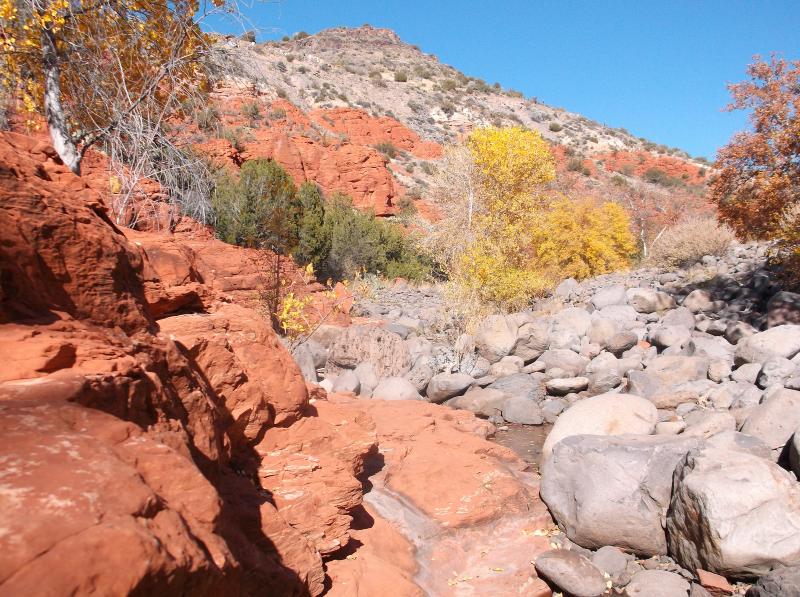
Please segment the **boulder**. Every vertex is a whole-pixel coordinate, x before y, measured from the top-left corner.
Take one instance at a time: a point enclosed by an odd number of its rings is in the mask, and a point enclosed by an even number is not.
[[[537,402],[521,396],[509,396],[502,404],[501,409],[501,413],[504,420],[511,423],[530,425],[541,425],[544,419],[541,409]]]
[[[663,317],[661,323],[665,326],[679,326],[684,327],[690,330],[694,329],[695,325],[695,315],[690,310],[683,306],[681,306],[666,312]]]
[[[465,392],[474,381],[472,377],[463,373],[449,373],[445,372],[434,375],[427,386],[427,396],[430,401],[436,403],[440,403],[452,397]]]
[[[425,391],[435,372],[429,358],[422,357],[416,362],[412,368],[404,377],[412,383],[418,392],[422,393]]]
[[[557,285],[554,291],[555,296],[561,297],[566,299],[574,292],[579,289],[579,283],[573,278],[567,278],[561,282]]]
[[[382,379],[374,389],[372,395],[373,398],[385,400],[424,400],[415,387],[410,381],[402,377],[395,376]]]
[[[589,362],[589,360],[570,350],[562,349],[546,350],[538,360],[545,364],[546,370],[555,369],[559,369],[565,372],[569,376],[579,376],[583,374]]]
[[[800,427],[795,431],[788,446],[788,459],[791,470],[794,472],[798,479],[800,479]]]
[[[687,308],[693,313],[709,312],[714,311],[717,305],[708,291],[700,289],[695,289],[688,294],[682,302],[682,306]]]
[[[700,568],[734,578],[750,578],[767,573],[773,568],[798,562],[800,558],[800,486],[792,475],[774,463],[743,451],[706,447],[689,453],[677,467],[674,476],[673,491],[666,525],[670,554],[686,569]]]
[[[730,414],[726,412],[719,412],[699,409],[689,413],[685,416],[686,428],[683,432],[683,436],[707,438],[726,431],[736,431],[736,419]]]
[[[309,346],[305,343],[298,345],[293,351],[292,355],[300,370],[305,380],[314,383],[318,381],[317,373],[313,354]]]
[[[499,361],[492,364],[489,370],[489,374],[498,378],[513,375],[521,372],[524,365],[524,361],[521,357],[509,355],[501,358]]]
[[[761,363],[745,363],[733,371],[731,375],[731,380],[739,382],[746,382],[751,384],[755,384],[761,369]]]
[[[512,396],[519,396],[530,400],[539,401],[544,399],[546,395],[545,387],[541,380],[534,375],[522,373],[519,373],[498,379],[490,384],[488,388],[502,392],[507,395]]]
[[[645,369],[645,373],[655,379],[663,385],[668,386],[688,381],[693,381],[706,379],[709,365],[709,359],[697,356],[672,356],[666,355],[651,360]]]
[[[354,370],[354,372],[358,378],[360,385],[361,394],[370,395],[379,382],[380,381],[371,364],[367,362],[359,364]]]
[[[616,370],[602,370],[588,375],[588,388],[586,388],[590,395],[596,395],[606,393],[618,387],[622,384],[622,378]]]
[[[753,409],[740,428],[742,432],[757,438],[767,444],[773,451],[775,459],[780,455],[784,447],[800,424],[800,391],[785,389],[780,389],[770,395],[760,404]]]
[[[593,435],[652,434],[658,421],[658,414],[654,405],[646,399],[631,394],[603,394],[579,401],[561,415],[546,439],[542,449],[543,456],[547,457],[557,443],[565,438],[575,435],[589,434]]]
[[[683,326],[675,325],[673,326],[664,326],[654,329],[649,336],[651,343],[661,348],[665,348],[673,346],[681,347],[688,343],[691,337],[690,330]]]
[[[577,307],[568,307],[555,314],[553,318],[553,325],[554,329],[568,329],[574,332],[577,336],[581,336],[585,335],[591,322],[590,314],[584,309]]]
[[[626,298],[627,302],[633,309],[639,313],[652,313],[669,309],[673,309],[676,305],[675,300],[669,295],[663,292],[648,288],[629,288],[626,293]]]
[[[781,291],[771,297],[767,303],[767,326],[770,328],[785,324],[800,324],[800,293]]]
[[[778,356],[790,359],[800,352],[800,325],[794,324],[784,324],[743,338],[737,343],[735,353],[735,360],[737,364],[758,362],[762,363],[772,356]]]
[[[535,561],[535,568],[538,575],[566,593],[575,597],[598,597],[604,594],[606,589],[606,583],[602,572],[586,557],[570,550],[559,549],[547,551],[538,556]]]
[[[615,581],[627,570],[628,562],[632,560],[632,556],[628,555],[617,547],[609,546],[604,546],[597,550],[592,556],[592,563],[596,566],[604,573],[609,575]]]
[[[594,549],[607,545],[614,545],[643,555],[667,554],[667,539],[663,528],[672,489],[672,476],[675,468],[688,451],[701,445],[701,439],[670,436],[645,436],[625,435],[615,436],[577,435],[558,442],[542,466],[540,494],[558,523],[564,530],[570,540],[585,548]],[[560,423],[567,411],[556,424]]]
[[[607,341],[606,346],[608,351],[619,357],[626,351],[634,347],[638,343],[639,339],[638,335],[631,331],[623,331],[614,335]]]
[[[625,304],[626,298],[626,289],[624,285],[618,284],[599,289],[595,293],[590,300],[591,304],[598,310],[613,305],[621,305]]]
[[[587,389],[589,383],[589,379],[585,377],[575,377],[571,378],[556,378],[548,380],[545,384],[549,395],[564,396],[570,393],[575,393]]]
[[[475,335],[475,344],[479,354],[491,363],[497,362],[502,358],[512,353],[518,339],[518,328],[508,317],[501,315],[493,315],[485,318]]]
[[[597,344],[602,347],[605,347],[610,339],[619,331],[617,323],[610,319],[604,318],[593,318],[587,331],[587,335],[590,342]]]
[[[362,362],[370,362],[379,377],[391,377],[403,375],[410,370],[412,364],[410,354],[407,346],[401,337],[384,329],[369,325],[358,325],[347,328],[338,334],[330,346],[326,368],[327,373],[336,374],[345,369],[353,369]]]
[[[763,364],[757,378],[757,383],[759,387],[766,388],[775,384],[784,386],[789,379],[794,375],[798,368],[797,365],[788,359],[778,356],[770,356]]]
[[[518,338],[512,354],[523,359],[526,363],[538,358],[543,352],[549,348],[549,342],[551,323],[549,319],[545,318],[541,318],[533,321],[526,322],[521,325],[518,330]]]
[[[634,308],[628,305],[613,305],[611,306],[605,307],[593,313],[591,317],[600,317],[610,319],[614,321],[621,326],[626,326],[637,320],[638,313]]]
[[[354,371],[349,370],[343,372],[337,376],[333,384],[332,390],[334,393],[347,392],[358,394],[360,390],[360,381],[357,375]]]
[[[743,338],[751,336],[759,332],[751,325],[745,322],[738,321],[728,324],[724,333],[724,337],[731,343],[735,345]]]
[[[446,402],[448,406],[469,411],[484,417],[490,417],[501,414],[504,403],[510,396],[500,391],[489,388],[471,387],[464,395],[453,398]]]
[[[757,582],[748,589],[745,597],[800,597],[800,565],[780,567],[759,578]]]
[[[753,437],[737,431],[724,431],[707,439],[705,445],[726,450],[744,451],[760,458],[770,458],[771,452],[767,445],[759,439]]]
[[[684,354],[691,356],[703,356],[714,359],[719,359],[727,361],[733,364],[733,355],[735,347],[722,337],[706,335],[693,336],[686,345]]]
[[[641,570],[634,575],[630,582],[625,588],[625,597],[685,597],[689,596],[690,586],[689,582],[677,574],[668,571],[660,570]]]

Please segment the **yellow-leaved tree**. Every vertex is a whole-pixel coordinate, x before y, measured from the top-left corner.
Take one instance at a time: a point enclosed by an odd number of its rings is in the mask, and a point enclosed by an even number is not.
[[[636,250],[628,216],[622,207],[612,202],[599,203],[588,199],[571,199],[558,194],[547,185],[555,179],[555,161],[547,144],[538,133],[521,127],[476,129],[465,142],[477,173],[477,189],[462,182],[453,192],[437,194],[448,197],[450,214],[474,213],[468,227],[460,214],[463,233],[452,241],[464,248],[457,257],[444,264],[448,274],[460,290],[460,296],[504,309],[522,309],[535,297],[543,295],[562,279],[569,277],[582,278],[626,267]],[[459,197],[462,202],[462,210],[452,205]],[[437,181],[448,181],[454,177],[438,176]],[[460,171],[468,170],[460,163]]]
[[[213,0],[202,8],[197,0],[0,0],[0,78],[5,88],[21,97],[33,123],[35,113],[44,116],[55,149],[65,164],[78,174],[85,150],[112,132],[128,125],[132,115],[147,121],[151,129],[163,124],[187,90],[203,84],[205,77],[200,63],[208,41],[199,26],[200,20],[223,8],[224,0]]]

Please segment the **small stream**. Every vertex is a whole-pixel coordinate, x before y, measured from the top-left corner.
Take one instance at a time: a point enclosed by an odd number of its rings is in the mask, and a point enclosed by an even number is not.
[[[507,424],[497,430],[496,435],[489,440],[511,449],[530,465],[530,471],[538,474],[541,461],[542,447],[547,436],[552,428],[550,424],[537,426],[531,425]]]

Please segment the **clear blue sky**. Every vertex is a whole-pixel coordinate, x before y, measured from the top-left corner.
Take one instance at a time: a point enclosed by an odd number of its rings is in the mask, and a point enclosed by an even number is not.
[[[746,2],[739,0],[608,0],[560,1],[514,0],[489,2],[474,0],[415,0],[397,1],[363,0],[282,0],[240,5],[262,40],[275,39],[303,30],[312,33],[335,26],[359,26],[365,23],[395,30],[401,38],[466,73],[519,90],[550,105],[562,107],[615,127],[623,126],[636,135],[711,158],[733,133],[746,125],[745,115],[721,112],[729,100],[725,84],[745,79],[745,68],[754,54],[782,53],[787,59],[800,59],[800,0],[766,0]],[[218,32],[240,33],[236,28],[216,23]]]

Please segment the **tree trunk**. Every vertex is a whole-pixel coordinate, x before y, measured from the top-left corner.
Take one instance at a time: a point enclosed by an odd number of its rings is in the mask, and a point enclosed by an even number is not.
[[[65,165],[74,173],[80,174],[80,168],[81,156],[69,132],[61,101],[60,73],[59,60],[54,34],[46,27],[42,32],[41,44],[42,48],[42,63],[44,74],[44,112],[53,146]]]

